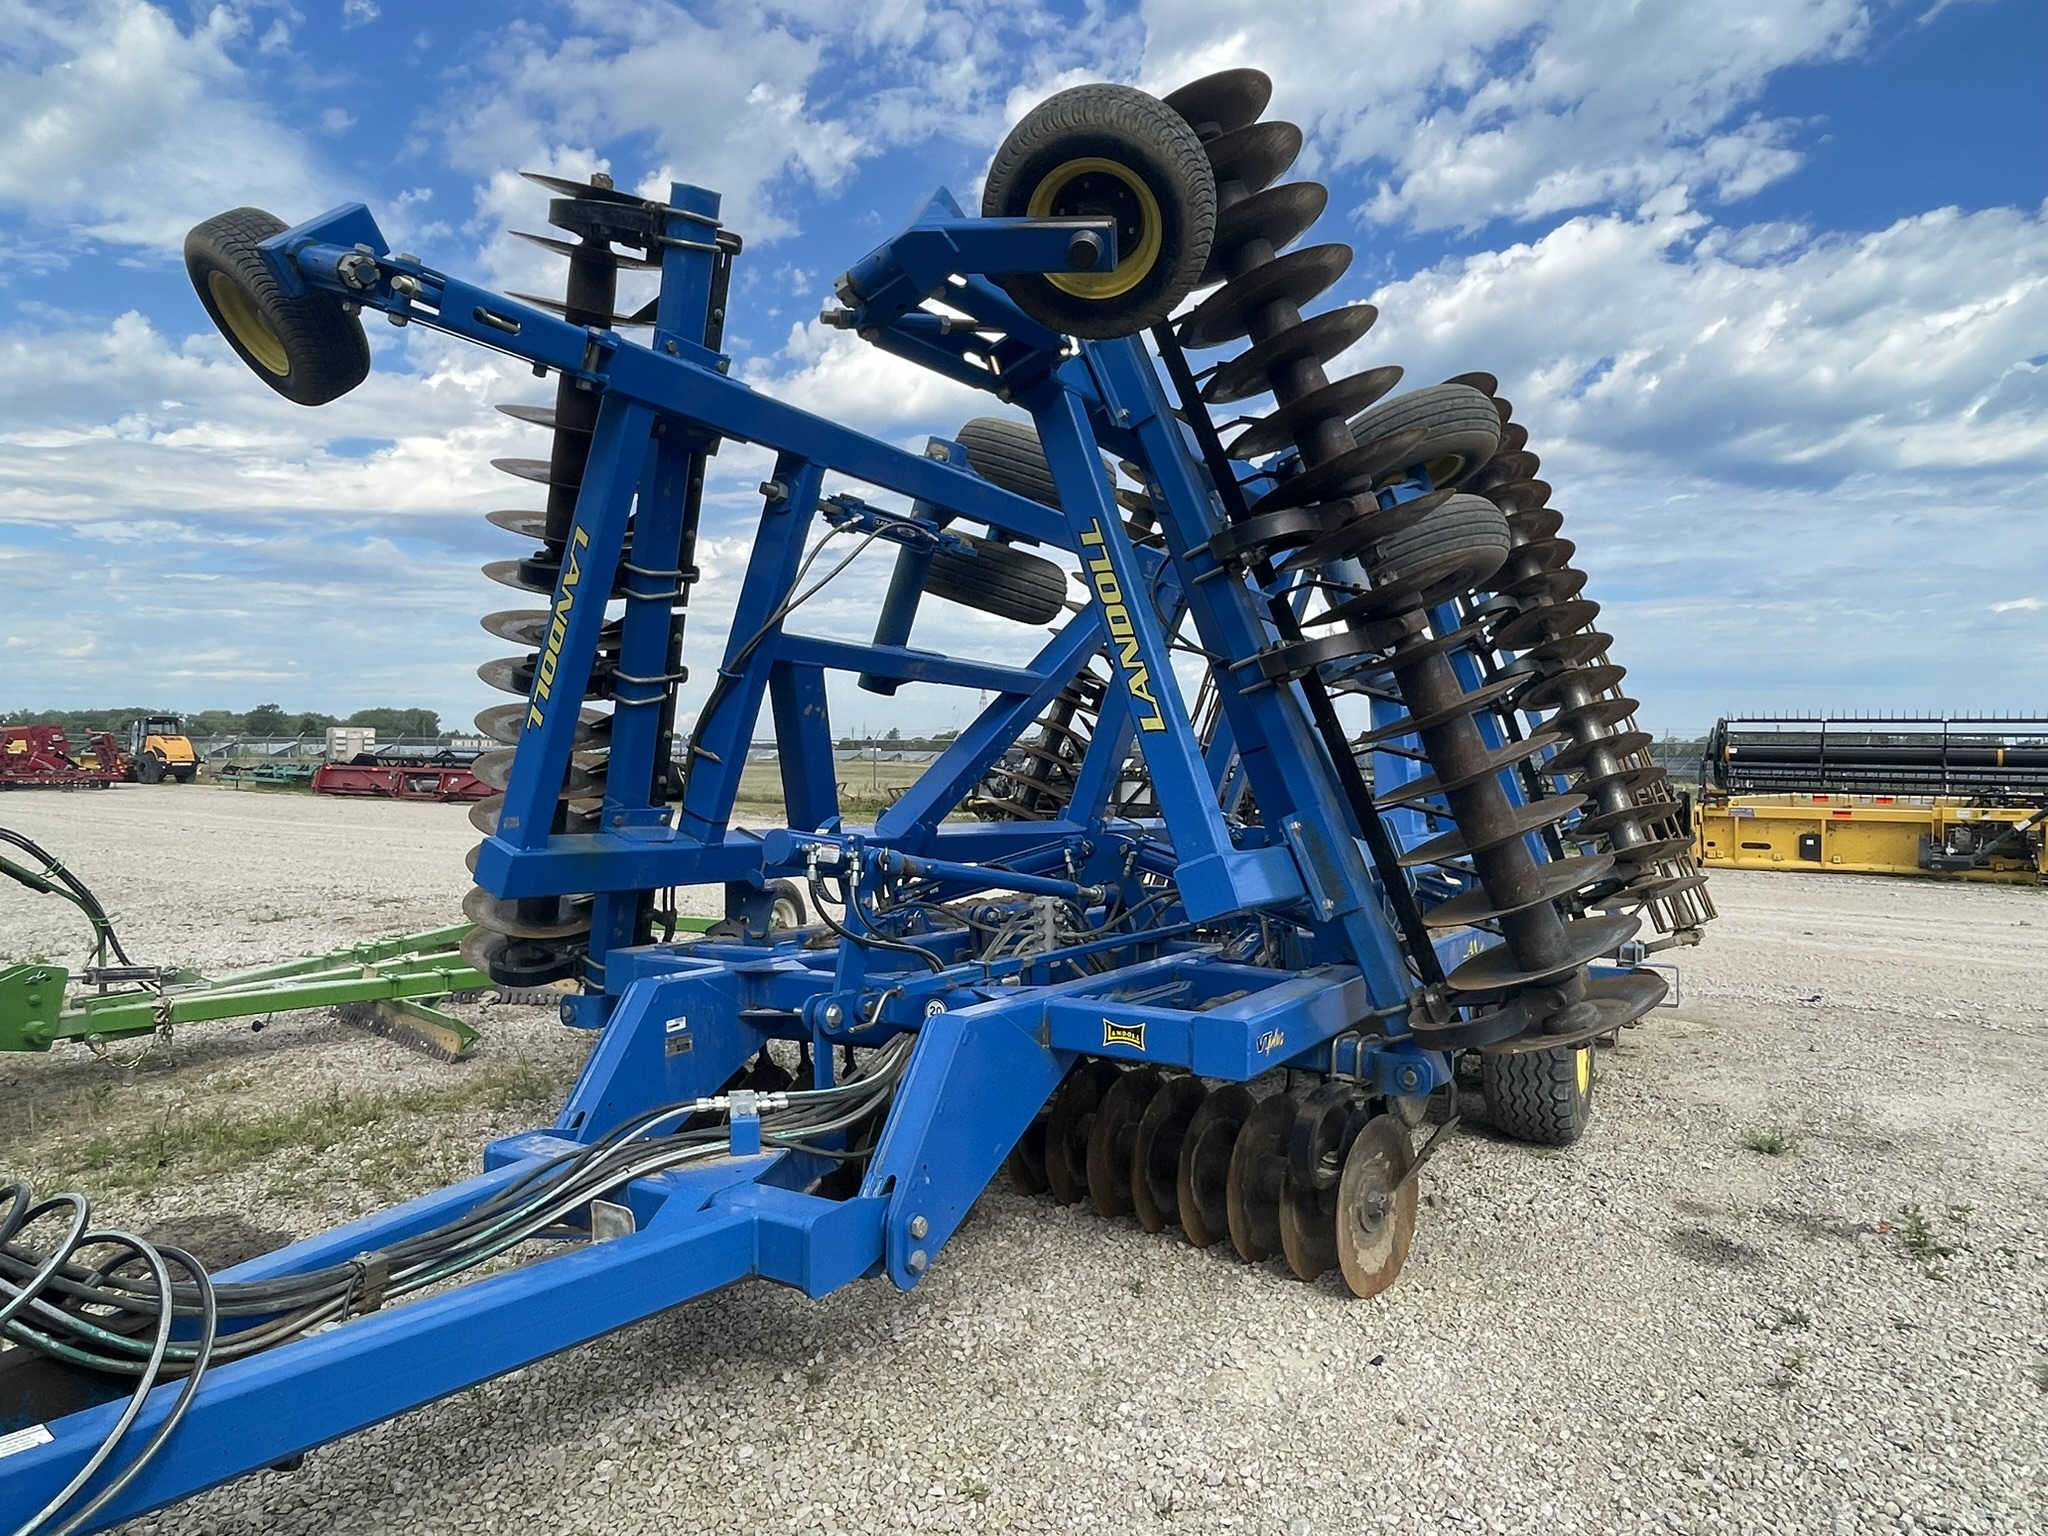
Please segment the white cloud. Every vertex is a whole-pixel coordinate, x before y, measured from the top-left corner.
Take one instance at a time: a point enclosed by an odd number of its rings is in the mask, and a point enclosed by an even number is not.
[[[1501,375],[1521,412],[1540,415],[1545,435],[1595,447],[1606,459],[1640,454],[1689,471],[1835,482],[1862,472],[1925,474],[1949,470],[2015,473],[2048,471],[2048,371],[2025,357],[2048,332],[2048,210],[1932,211],[1866,235],[1816,237],[1778,228],[1753,240],[1671,207],[1646,217],[1586,216],[1567,221],[1539,239],[1445,264],[1378,292],[1384,319],[1345,365],[1394,359],[1432,378],[1481,366]]]
[[[247,19],[234,7],[216,5],[185,31],[164,11],[138,0],[94,0],[61,10],[15,0],[0,0],[0,177],[0,204],[107,241],[174,251],[191,225],[226,208],[249,204],[290,209],[318,206],[317,181],[300,139],[273,111],[250,96],[229,49],[246,35]]]
[[[1318,136],[1317,152],[1337,164],[1367,165],[1384,178],[1365,206],[1372,218],[1430,228],[1477,226],[1504,214],[1529,219],[1612,200],[1635,201],[1677,184],[1739,198],[1797,165],[1779,124],[1756,120],[1727,125],[1777,68],[1839,56],[1861,42],[1867,20],[1862,0],[1716,0],[1713,5],[1609,4],[1599,0],[1306,0],[1289,7],[1285,26],[1249,22],[1238,0],[1149,0],[1145,83],[1161,91],[1217,68],[1254,64],[1275,77],[1275,113],[1296,116]]]

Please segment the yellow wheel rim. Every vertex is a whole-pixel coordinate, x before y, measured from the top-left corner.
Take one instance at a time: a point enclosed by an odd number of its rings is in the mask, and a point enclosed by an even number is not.
[[[208,291],[231,337],[267,371],[280,378],[290,374],[290,365],[284,346],[265,320],[253,299],[228,273],[216,268],[207,275]]]
[[[1083,157],[1061,164],[1038,184],[1027,205],[1027,215],[1034,218],[1087,216],[1100,208],[1101,198],[1089,195],[1103,186],[1093,178],[1108,177],[1137,203],[1138,240],[1129,241],[1119,219],[1119,263],[1109,272],[1047,273],[1047,281],[1059,290],[1083,299],[1108,300],[1125,294],[1142,282],[1156,264],[1163,245],[1163,221],[1156,198],[1145,182],[1127,167],[1101,157]]]
[[[1578,1094],[1582,1097],[1590,1092],[1592,1073],[1592,1049],[1588,1047],[1576,1051],[1576,1069]]]

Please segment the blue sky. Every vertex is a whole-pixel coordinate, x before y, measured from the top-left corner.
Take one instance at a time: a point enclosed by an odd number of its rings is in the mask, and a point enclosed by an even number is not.
[[[487,460],[537,447],[493,402],[545,398],[516,367],[422,332],[373,328],[376,370],[363,389],[317,412],[287,405],[250,378],[207,327],[177,258],[184,229],[217,210],[254,203],[292,221],[356,198],[432,265],[509,288],[555,291],[560,266],[506,233],[543,224],[546,196],[513,172],[609,170],[622,185],[657,191],[672,177],[716,187],[747,242],[727,342],[756,385],[909,445],[989,407],[814,323],[833,278],[941,183],[969,201],[1006,126],[1052,88],[1103,77],[1163,90],[1213,68],[1252,63],[1276,78],[1275,110],[1310,131],[1302,166],[1334,192],[1317,237],[1354,243],[1360,259],[1333,299],[1374,298],[1384,319],[1341,366],[1400,362],[1417,384],[1478,367],[1495,372],[1532,435],[1652,728],[1690,731],[1741,708],[2048,711],[2048,7],[2035,0],[1742,0],[1626,6],[1610,0],[1300,0],[1283,8],[1198,0],[1151,3],[542,3],[0,3],[0,709],[148,702],[184,708],[432,706],[454,723],[494,700],[473,673],[497,649],[474,619],[518,600],[475,569],[518,550],[480,514],[531,502]],[[689,649],[701,698],[757,513],[755,457],[728,448],[712,493]],[[848,691],[842,729],[960,725],[975,701],[910,689],[891,703]],[[867,560],[805,610],[816,630],[863,634],[886,566]],[[1014,655],[1015,630],[933,603],[918,636],[938,646]]]

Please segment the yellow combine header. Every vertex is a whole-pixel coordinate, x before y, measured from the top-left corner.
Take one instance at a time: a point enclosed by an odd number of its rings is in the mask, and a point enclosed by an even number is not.
[[[1694,828],[1698,859],[1705,866],[1943,876],[2011,883],[2037,883],[2048,877],[2043,851],[2048,822],[2048,719],[2028,717],[1917,719],[1854,717],[1730,717],[1717,723],[1703,761]]]

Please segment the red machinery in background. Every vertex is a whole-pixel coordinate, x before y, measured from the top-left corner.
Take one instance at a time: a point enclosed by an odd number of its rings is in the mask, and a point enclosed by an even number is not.
[[[475,776],[468,765],[381,760],[365,755],[350,763],[324,762],[313,775],[312,788],[317,793],[339,796],[376,797],[407,800],[475,802],[495,792]]]
[[[127,760],[114,735],[106,732],[89,733],[81,750],[74,752],[63,726],[46,725],[0,726],[0,789],[27,788],[106,788],[126,777]]]

